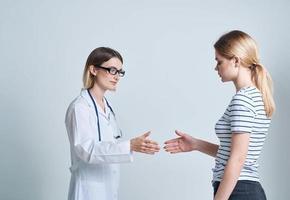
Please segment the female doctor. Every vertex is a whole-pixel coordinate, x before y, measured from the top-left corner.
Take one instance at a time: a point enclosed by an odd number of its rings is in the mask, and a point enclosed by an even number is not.
[[[78,97],[72,101],[68,108],[66,115],[65,122],[70,143],[71,157],[71,178],[68,197],[69,200],[112,200],[118,198],[119,170],[119,163],[127,163],[132,161],[132,151],[153,154],[159,151],[159,147],[157,143],[147,138],[151,132],[148,132],[140,136],[127,141],[118,141],[122,137],[122,133],[117,124],[114,111],[104,96],[106,90],[115,91],[120,77],[124,76],[125,72],[122,68],[123,60],[121,55],[116,51],[110,48],[100,47],[92,51],[87,60],[84,71],[83,78],[84,88]]]

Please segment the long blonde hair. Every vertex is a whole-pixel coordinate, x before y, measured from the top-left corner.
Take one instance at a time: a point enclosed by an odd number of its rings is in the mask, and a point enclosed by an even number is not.
[[[241,66],[247,67],[251,69],[252,80],[256,86],[262,94],[265,110],[267,117],[271,117],[275,110],[275,103],[273,97],[273,85],[271,77],[269,73],[264,66],[260,63],[259,58],[258,50],[256,42],[247,34],[243,32],[238,30],[234,30],[222,35],[214,45],[214,47],[219,54],[228,59],[232,59],[234,57],[238,57],[241,62]]]

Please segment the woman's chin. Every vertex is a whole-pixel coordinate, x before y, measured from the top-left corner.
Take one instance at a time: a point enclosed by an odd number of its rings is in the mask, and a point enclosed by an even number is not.
[[[112,92],[116,91],[117,87],[115,86],[108,88],[109,91],[114,91]]]
[[[222,78],[221,77],[221,81],[224,82],[228,82],[229,80]]]

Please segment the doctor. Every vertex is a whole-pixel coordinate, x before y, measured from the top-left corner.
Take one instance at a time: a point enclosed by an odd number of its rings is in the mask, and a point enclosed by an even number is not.
[[[71,178],[68,197],[69,200],[112,200],[118,198],[119,170],[119,163],[127,163],[132,161],[132,151],[153,154],[159,151],[159,147],[157,143],[147,138],[151,132],[147,132],[140,136],[127,141],[119,141],[122,137],[122,133],[117,124],[114,111],[104,96],[106,90],[115,91],[120,78],[124,76],[126,72],[122,69],[123,61],[122,56],[116,51],[110,48],[100,47],[92,51],[87,60],[84,71],[83,78],[84,88],[81,93],[69,106],[66,114],[65,123],[70,143],[71,157]]]

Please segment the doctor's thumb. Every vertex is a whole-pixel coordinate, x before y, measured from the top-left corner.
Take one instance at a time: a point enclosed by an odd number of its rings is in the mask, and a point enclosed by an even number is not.
[[[150,131],[146,132],[146,133],[141,136],[145,138],[148,137],[151,133],[151,131]]]

